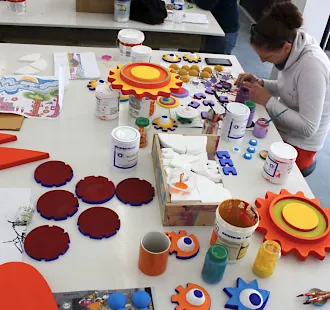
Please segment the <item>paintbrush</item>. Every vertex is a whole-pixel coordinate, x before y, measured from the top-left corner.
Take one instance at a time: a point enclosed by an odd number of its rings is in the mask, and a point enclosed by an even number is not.
[[[288,110],[288,108],[284,110],[277,114],[267,121],[266,120],[265,124],[268,124],[276,119],[281,115]]]
[[[326,294],[326,295],[317,296],[309,299],[304,302],[303,304],[310,304],[319,302],[324,301],[330,299],[330,294]]]

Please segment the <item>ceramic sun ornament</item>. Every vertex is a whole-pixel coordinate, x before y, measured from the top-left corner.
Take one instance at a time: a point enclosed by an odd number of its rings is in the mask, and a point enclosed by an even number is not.
[[[158,117],[152,121],[155,129],[158,129],[163,131],[166,132],[170,130],[170,131],[174,131],[178,126],[178,124],[176,120],[167,116],[160,116],[162,117]]]
[[[175,108],[179,106],[180,104],[179,100],[178,100],[173,97],[159,97],[157,101],[158,105],[164,108],[169,109]]]
[[[197,63],[201,62],[201,56],[200,58],[199,54],[195,53],[186,53],[188,54],[184,54],[183,58],[184,60],[189,62],[190,63]]]
[[[302,261],[306,260],[308,256],[313,256],[321,261],[325,258],[326,252],[330,252],[330,227],[329,223],[330,215],[330,209],[322,208],[318,199],[308,199],[301,191],[294,194],[289,193],[286,189],[282,189],[279,195],[271,192],[267,192],[265,198],[258,198],[255,203],[257,207],[260,218],[260,222],[257,231],[261,232],[265,234],[264,240],[275,240],[281,245],[282,251],[282,255],[293,253]]]
[[[177,63],[181,61],[181,57],[180,56],[176,54],[171,53],[169,54],[164,54],[162,57],[163,60],[170,63]]]
[[[111,83],[113,89],[121,90],[123,95],[134,95],[136,98],[141,99],[145,97],[155,100],[160,96],[169,97],[171,92],[179,89],[182,85],[182,81],[179,80],[179,76],[175,73],[171,73],[168,69],[156,64],[146,63],[131,63],[123,66],[121,65],[116,68],[118,69],[111,70],[107,80]]]

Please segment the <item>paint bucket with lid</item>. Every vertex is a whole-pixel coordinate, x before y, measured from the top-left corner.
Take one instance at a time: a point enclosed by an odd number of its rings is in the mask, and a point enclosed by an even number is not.
[[[252,238],[254,232],[258,226],[259,222],[259,216],[255,208],[246,202],[238,199],[229,199],[222,202],[218,207],[216,211],[216,217],[210,243],[211,245],[216,244],[220,244],[226,247],[228,251],[229,262],[234,263],[240,261],[245,255]]]
[[[118,36],[118,42],[120,54],[120,59],[123,61],[131,61],[131,51],[134,46],[138,46],[143,44],[145,37],[144,33],[138,30],[134,29],[123,29],[119,31]]]
[[[119,126],[113,130],[111,134],[110,153],[110,166],[118,171],[125,172],[129,172],[133,171],[137,168],[138,160],[138,156],[140,140],[140,134],[137,129],[129,126]]]
[[[283,184],[286,182],[295,162],[298,155],[297,150],[292,146],[286,143],[282,142],[274,142],[270,147],[263,169],[262,173],[265,179],[271,183],[276,184]]]
[[[225,115],[221,130],[221,138],[228,142],[233,142],[237,143],[242,141],[246,130],[246,126],[249,118],[250,113],[250,109],[245,105],[241,103],[236,102],[232,102],[227,104],[226,109],[226,115]]]
[[[110,88],[108,84],[101,84],[96,87],[95,95],[96,99],[96,107],[95,114],[99,119],[104,120],[111,120],[117,118],[119,114],[119,102],[120,92],[111,88]]]
[[[149,63],[151,62],[152,54],[152,50],[150,47],[143,45],[133,46],[131,52],[132,62],[145,62]]]
[[[136,98],[134,95],[130,95],[129,100],[129,114],[135,118],[140,117],[144,117],[148,118],[152,116],[154,113],[156,107],[155,100],[151,99],[147,97],[144,97],[141,99]]]

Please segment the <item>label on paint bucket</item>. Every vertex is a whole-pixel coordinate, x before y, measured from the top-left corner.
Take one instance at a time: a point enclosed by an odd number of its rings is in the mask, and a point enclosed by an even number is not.
[[[132,168],[136,166],[138,162],[138,153],[139,149],[135,146],[131,147],[123,147],[115,146],[114,149],[114,166],[121,169],[127,169]]]
[[[227,137],[231,139],[239,139],[243,138],[246,130],[246,124],[248,119],[242,121],[238,121],[233,119],[230,123],[229,129]]]

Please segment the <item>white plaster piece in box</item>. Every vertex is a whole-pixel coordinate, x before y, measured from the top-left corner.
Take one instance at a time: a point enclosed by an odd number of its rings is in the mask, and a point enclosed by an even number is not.
[[[208,155],[207,155],[206,151],[204,151],[196,156],[199,158],[200,162],[206,166],[207,164],[208,159]]]
[[[203,152],[206,152],[207,138],[207,136],[185,136],[186,151],[188,154],[197,155]]]
[[[208,170],[208,175],[207,177],[215,183],[221,183],[222,181],[222,176],[220,174],[216,173],[210,173]]]
[[[197,189],[194,189],[189,195],[171,194],[171,201],[172,203],[189,202],[200,202],[201,200],[199,192]]]
[[[198,176],[197,179],[197,186],[201,199],[202,203],[220,203],[225,200],[228,199],[232,198],[231,193],[220,184],[216,184],[207,178],[203,176]]]
[[[176,153],[172,152],[174,153],[163,153],[162,156],[163,159],[172,159],[176,158],[176,154],[175,156]]]
[[[192,163],[191,166],[191,170],[196,173],[200,175],[205,176],[207,175],[207,170],[206,165],[202,163],[199,161],[195,163]]]
[[[163,159],[163,165],[166,166],[171,166],[172,160],[173,159]]]
[[[21,68],[20,68],[14,72],[15,74],[22,75],[31,75],[38,74],[40,71],[36,69],[31,67],[32,66],[25,66]]]
[[[35,62],[39,60],[41,56],[41,54],[37,54],[37,53],[35,54],[30,54],[23,56],[19,59],[19,61],[24,62]]]
[[[171,159],[171,163],[170,165],[175,168],[179,168],[189,170],[191,170],[191,165],[178,157],[179,158],[176,158],[172,160]]]
[[[208,160],[207,163],[207,167],[208,169],[217,168],[217,164],[216,160]]]
[[[164,169],[167,177],[170,175],[173,170],[173,168],[168,166],[165,166]]]
[[[162,148],[161,151],[163,153],[172,153],[175,151],[171,148]]]
[[[191,163],[198,162],[199,160],[199,158],[197,156],[189,154],[183,154],[179,155],[180,159],[180,160],[187,162],[185,163]]]
[[[46,60],[42,59],[39,60],[34,62],[30,64],[30,66],[38,70],[43,71],[47,68],[48,64],[47,64]]]
[[[186,152],[185,140],[183,135],[177,134],[169,134],[159,133],[158,136],[159,137],[161,146],[165,148],[173,148],[174,151],[180,154],[185,154]]]

